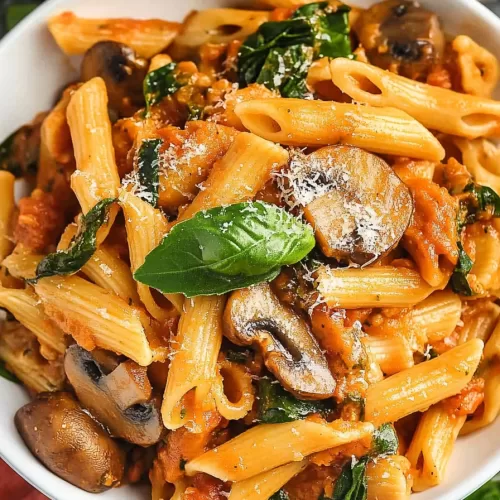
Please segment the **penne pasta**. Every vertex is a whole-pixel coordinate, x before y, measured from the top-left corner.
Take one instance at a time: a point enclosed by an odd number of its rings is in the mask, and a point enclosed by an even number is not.
[[[240,435],[192,460],[186,464],[186,472],[189,476],[199,472],[207,473],[224,481],[242,481],[280,466],[292,462],[300,462],[305,457],[313,453],[370,437],[374,429],[372,424],[368,422],[350,422],[337,420],[329,424],[303,420],[278,424],[264,424],[258,425]]]
[[[46,313],[62,330],[70,333],[80,346],[90,351],[97,347],[103,348],[128,357],[142,366],[147,366],[156,360],[152,349],[148,341],[140,310],[131,306],[113,293],[108,291],[77,276],[63,277],[58,276],[40,279],[35,286],[35,290],[42,302]]]
[[[443,481],[447,466],[457,437],[466,419],[466,416],[455,416],[446,408],[440,405],[435,405],[425,412],[419,422],[406,456],[409,460],[414,471],[413,491],[422,491],[438,484]]]
[[[162,407],[162,416],[165,427],[170,430],[177,429],[189,423],[193,432],[200,432],[202,428],[202,411],[205,400],[211,397],[210,392],[215,381],[217,373],[217,360],[222,340],[222,317],[225,300],[224,296],[213,296],[209,297],[198,297],[185,301],[177,334],[171,341],[172,355]],[[194,391],[194,403],[188,407],[185,397],[190,391]]]
[[[306,468],[309,462],[306,458],[304,460],[287,464],[257,475],[245,480],[234,482],[229,496],[229,500],[267,500],[291,479]]]
[[[384,374],[391,375],[414,366],[413,351],[409,342],[405,337],[397,335],[377,336],[373,335],[369,335],[361,338],[361,342],[366,346],[372,355],[375,361],[380,367]]]
[[[333,83],[342,91],[358,102],[378,107],[393,107],[407,113],[426,127],[448,134],[474,139],[481,136],[488,137],[496,135],[500,129],[500,102],[469,95],[415,81],[381,69],[375,66],[343,58],[338,58],[330,62]]]
[[[14,252],[1,262],[1,265],[6,268],[11,276],[18,279],[31,279],[35,277],[37,265],[43,259],[42,255],[23,253],[16,253]]]
[[[145,20],[121,19],[87,19],[79,17],[71,12],[64,12],[52,17],[48,21],[48,27],[52,35],[61,49],[68,55],[77,55],[82,54],[95,44],[101,41],[113,41],[126,44],[136,51],[139,56],[149,58],[167,48],[178,33],[181,25],[177,23],[157,19]]]
[[[352,309],[366,307],[406,307],[414,305],[429,296],[435,289],[426,283],[417,271],[405,268],[400,268],[387,266],[364,268],[335,269],[323,266],[317,270],[318,275],[317,280],[319,293],[323,300],[331,307],[338,307]]]
[[[462,344],[473,338],[478,338],[486,342],[490,336],[494,329],[500,316],[500,306],[490,301],[485,302],[479,301],[468,303],[463,309],[462,317],[463,325],[457,329],[459,336],[458,343]]]
[[[398,455],[381,458],[369,462],[366,468],[367,496],[367,500],[406,500],[410,498],[412,479],[410,472],[410,464],[407,458]]]
[[[342,144],[355,146],[377,153],[406,156],[437,161],[444,157],[444,150],[435,137],[419,123],[403,111],[387,107],[379,108],[361,105],[308,100],[283,99],[259,99],[236,104],[235,112],[245,127],[253,133],[268,140],[291,146],[304,146],[317,147],[325,145]]]
[[[14,175],[6,171],[0,171],[0,262],[8,255],[9,255],[14,246],[13,237],[13,219],[15,210],[14,189],[15,178]]]
[[[365,419],[377,426],[387,422],[396,421],[412,413],[422,411],[441,400],[454,395],[464,388],[471,379],[479,363],[483,348],[483,342],[478,339],[473,339],[448,351],[434,359],[421,363],[387,378],[369,387],[366,394]],[[383,401],[383,406],[379,403]]]

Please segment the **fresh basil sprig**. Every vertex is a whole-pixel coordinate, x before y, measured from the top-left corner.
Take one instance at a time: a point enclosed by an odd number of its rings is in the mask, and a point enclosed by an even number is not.
[[[276,206],[261,202],[245,202],[200,212],[190,219],[177,224],[165,237],[159,246],[147,256],[144,263],[134,274],[135,280],[167,293],[183,293],[186,297],[220,294],[274,279],[279,273],[282,266],[296,263],[309,253],[316,244],[312,228]]]
[[[285,390],[279,383],[268,378],[262,378],[258,384],[258,419],[264,423],[280,423],[303,419],[313,413],[318,413],[325,416],[333,411],[333,400],[311,401],[300,400],[296,398],[290,393]]]
[[[95,253],[97,245],[97,233],[100,227],[107,222],[109,213],[109,208],[117,200],[113,198],[101,199],[86,215],[82,216],[80,229],[78,233],[74,238],[71,245],[68,249],[49,254],[38,264],[35,277],[26,281],[30,283],[35,283],[41,278],[57,275],[66,275],[73,274],[79,271],[92,256]]]
[[[470,183],[465,187],[464,192],[468,192],[472,193],[477,202],[477,205],[480,211],[490,211],[493,217],[500,217],[500,196],[491,188],[486,186],[482,186],[474,183]]]
[[[365,500],[367,496],[367,490],[366,467],[369,460],[369,456],[364,456],[355,463],[351,462],[351,461],[345,464],[339,477],[336,482],[333,496],[333,500]]]
[[[172,62],[155,70],[148,73],[144,81],[143,89],[146,106],[146,114],[148,116],[151,106],[155,105],[162,101],[166,96],[171,95],[178,91],[185,84],[178,79],[176,74],[177,64]]]
[[[291,18],[283,21],[263,23],[255,33],[249,36],[241,46],[238,57],[238,76],[240,85],[244,86],[255,82],[263,84],[269,88],[279,90],[283,97],[304,97],[308,91],[305,82],[308,70],[313,60],[323,57],[353,57],[350,44],[348,12],[350,8],[342,4],[334,9],[326,2],[316,2],[298,8]]]
[[[151,205],[156,208],[159,196],[159,175],[160,161],[159,154],[162,143],[162,139],[149,139],[142,142],[138,155],[138,165],[137,163],[138,178],[141,188],[138,194],[140,198],[145,200]]]
[[[457,245],[459,253],[458,261],[451,278],[451,285],[454,292],[466,296],[472,296],[474,293],[467,279],[467,277],[473,267],[474,263],[464,249],[462,243],[458,241]]]
[[[375,456],[382,455],[393,455],[397,454],[399,444],[397,435],[394,428],[391,424],[387,423],[377,429],[374,433],[373,439],[372,452]]]

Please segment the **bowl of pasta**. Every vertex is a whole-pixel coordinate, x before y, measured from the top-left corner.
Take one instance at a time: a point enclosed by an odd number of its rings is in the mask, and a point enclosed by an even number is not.
[[[83,500],[97,492],[107,499],[306,500],[455,500],[464,498],[500,470],[500,302],[500,151],[494,141],[500,137],[500,104],[497,100],[500,21],[481,4],[470,0],[349,2],[186,0],[180,4],[153,0],[48,0],[0,42],[3,119],[0,123],[0,456],[49,498]]]

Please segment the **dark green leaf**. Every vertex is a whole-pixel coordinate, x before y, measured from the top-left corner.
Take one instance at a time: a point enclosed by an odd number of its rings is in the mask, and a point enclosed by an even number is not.
[[[472,193],[477,201],[478,208],[482,211],[490,211],[494,217],[500,217],[500,196],[491,188],[486,186],[482,186],[474,183],[470,183],[465,187],[464,191]]]
[[[241,350],[237,350],[231,349],[226,351],[225,355],[227,360],[231,361],[232,362],[244,364],[245,363],[250,359],[251,353],[248,349]]]
[[[259,402],[258,413],[258,419],[265,423],[280,423],[303,419],[309,414],[316,413],[326,416],[333,411],[333,407],[332,400],[312,401],[305,401],[295,398],[292,394],[288,392],[276,381],[266,378],[259,380],[258,387]]]
[[[146,114],[149,113],[151,106],[156,105],[169,95],[172,95],[184,85],[177,77],[176,74],[177,64],[173,62],[149,73],[144,80],[144,94],[146,105]]]
[[[468,496],[465,500],[500,500],[500,482],[492,480],[485,484],[475,492]]]
[[[246,202],[200,212],[190,219],[176,225],[165,237],[159,246],[148,255],[144,263],[135,273],[135,280],[167,293],[182,293],[187,296],[222,294],[230,291],[273,279],[278,275],[282,266],[296,263],[311,251],[315,243],[314,235],[311,227],[302,223],[296,218],[276,206],[260,202]]]
[[[385,423],[374,432],[373,441],[372,452],[376,455],[396,455],[398,448],[398,438],[393,426],[389,423]]]
[[[268,88],[279,90],[283,97],[303,97],[308,93],[305,82],[308,70],[313,60],[323,57],[352,57],[348,17],[349,7],[342,5],[335,10],[329,6],[327,2],[320,2],[306,5],[298,9],[290,19],[278,22],[269,22],[262,24],[256,32],[248,37],[240,48],[238,59],[238,76],[241,87],[255,82],[265,84]]]
[[[357,393],[349,393],[345,398],[343,401],[343,404],[347,404],[352,403],[359,405],[360,410],[360,414],[359,419],[364,422],[365,412],[365,402],[366,404],[365,398],[364,398]]]
[[[97,245],[96,236],[99,229],[107,220],[110,205],[117,201],[116,199],[108,198],[102,200],[93,207],[87,214],[82,217],[80,230],[74,238],[70,247],[66,250],[53,253],[48,255],[38,264],[36,272],[36,277],[26,281],[33,283],[42,278],[57,275],[67,275],[77,273],[93,255]]]
[[[465,251],[460,241],[457,244],[459,252],[459,256],[458,261],[451,278],[451,285],[454,292],[466,296],[472,296],[474,293],[467,280],[467,277],[473,266],[473,262]]]
[[[367,494],[366,468],[368,461],[368,457],[363,457],[353,465],[353,461],[345,464],[339,477],[335,485],[333,500],[366,500]]]
[[[6,26],[8,31],[14,28],[17,24],[39,6],[37,3],[28,3],[26,4],[16,4],[8,6],[6,12]]]
[[[5,367],[5,366],[4,362],[0,360],[0,377],[1,377],[12,382],[19,383],[20,383],[19,379],[12,373],[8,370]]]
[[[188,115],[187,119],[188,121],[199,120],[203,118],[204,112],[204,107],[193,104],[188,104]]]
[[[143,141],[138,156],[138,178],[141,188],[138,194],[140,197],[156,208],[159,196],[159,168],[160,164],[159,153],[162,143],[162,139],[149,139]]]
[[[269,496],[269,500],[289,500],[290,497],[289,496],[283,489],[280,489],[274,494],[270,497]]]

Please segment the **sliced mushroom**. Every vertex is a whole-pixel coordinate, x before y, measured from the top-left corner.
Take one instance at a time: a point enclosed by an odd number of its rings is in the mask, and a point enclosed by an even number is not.
[[[122,438],[129,442],[142,446],[150,446],[159,441],[163,428],[160,413],[160,400],[152,395],[152,389],[147,376],[147,369],[129,360],[120,364],[110,374],[106,371],[104,366],[95,359],[92,354],[75,344],[67,350],[64,365],[67,376],[75,391],[80,402],[101,422],[108,428],[113,436]]]
[[[374,5],[362,13],[356,24],[355,29],[371,63],[385,69],[389,69],[409,78],[420,79],[425,77],[433,65],[440,61],[444,51],[445,39],[437,15],[421,7],[416,1],[400,0],[388,0]]]
[[[105,41],[94,44],[85,54],[81,68],[81,77],[84,82],[96,77],[103,78],[107,89],[110,109],[120,117],[132,115],[136,108],[142,106],[144,102],[143,95],[143,82],[147,72],[148,64],[145,59],[137,57],[134,51],[126,45],[111,41]]]
[[[305,172],[301,173],[320,184],[319,193],[325,193],[315,197],[305,208],[304,212],[307,219],[315,229],[317,241],[326,256],[361,264],[375,261],[387,254],[399,241],[410,222],[413,211],[413,203],[410,191],[384,160],[375,155],[358,148],[345,146],[333,146],[319,149],[302,160],[305,164]]]
[[[119,485],[124,473],[125,455],[116,442],[112,440],[102,427],[83,411],[71,394],[63,392],[41,394],[34,400],[18,410],[15,417],[15,424],[21,436],[32,453],[49,469],[55,474],[76,486],[92,493],[98,493]]]
[[[280,303],[268,284],[264,283],[253,287],[233,292],[226,306],[224,317],[225,336],[234,344],[244,346],[253,345],[260,350],[266,366],[277,378],[286,389],[302,399],[324,399],[331,396],[335,388],[335,382],[330,371],[325,357],[304,320],[290,309]]]

